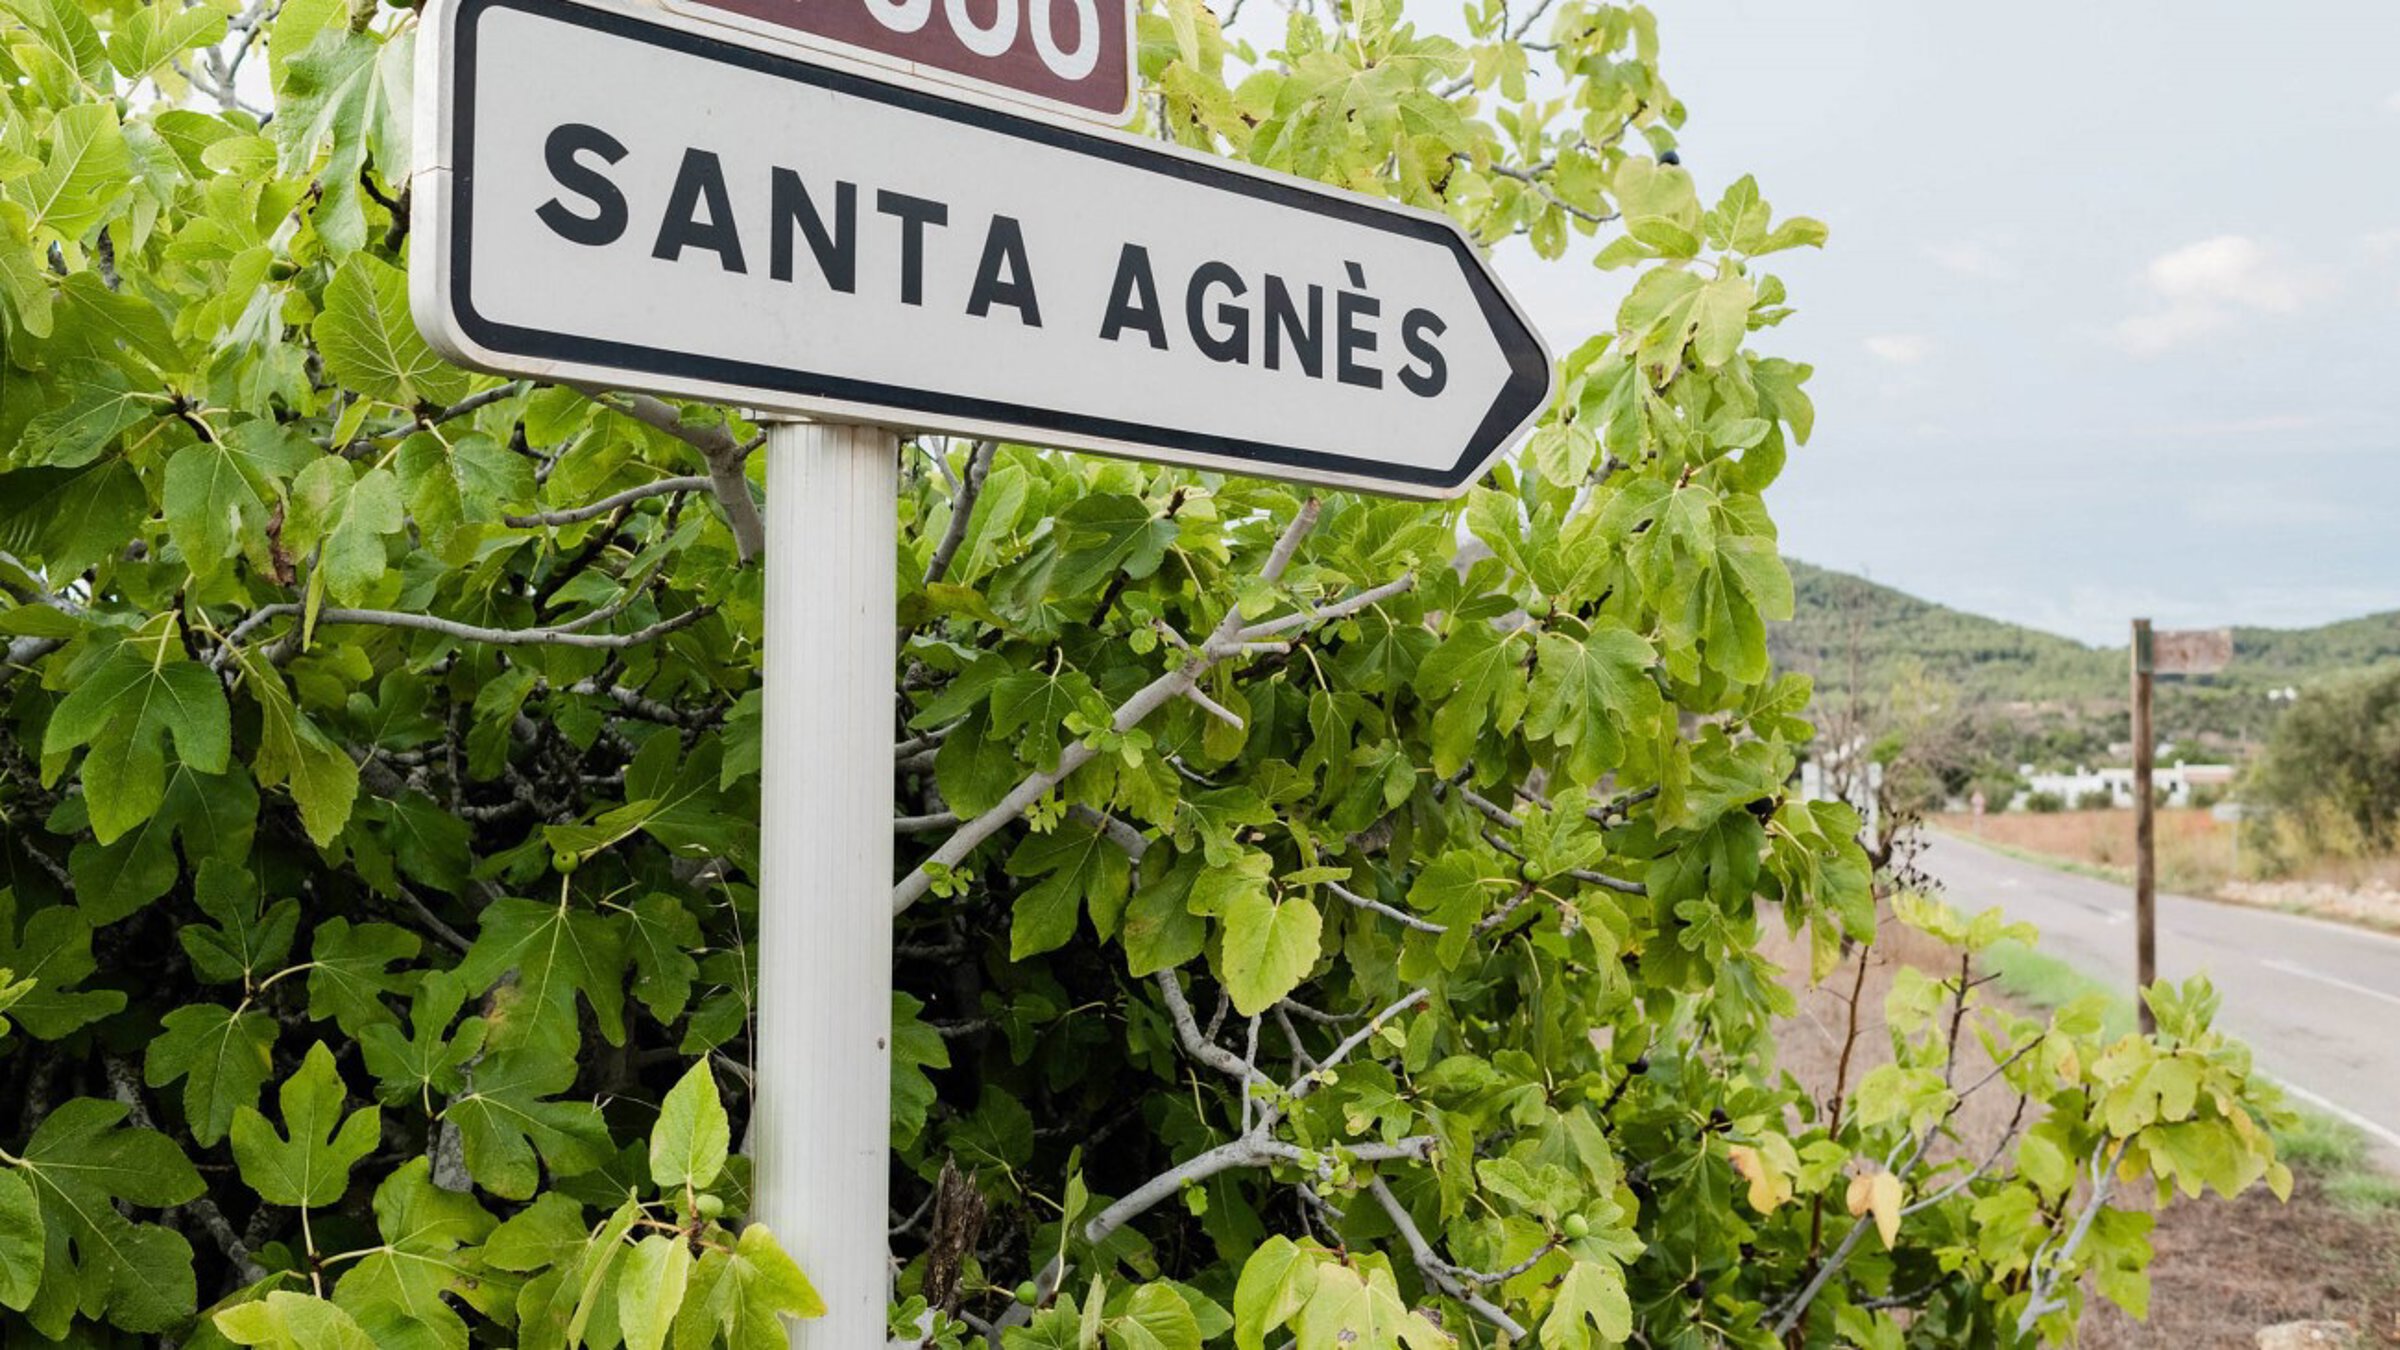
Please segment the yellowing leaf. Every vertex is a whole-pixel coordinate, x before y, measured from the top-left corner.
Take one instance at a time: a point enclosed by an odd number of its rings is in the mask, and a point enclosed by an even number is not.
[[[1871,1212],[1887,1250],[1896,1242],[1904,1191],[1899,1178],[1887,1171],[1855,1176],[1848,1189],[1847,1206],[1853,1216],[1863,1216]]]
[[[1748,1181],[1748,1204],[1761,1215],[1769,1214],[1792,1197],[1792,1182],[1755,1148],[1747,1145],[1733,1145],[1728,1148],[1729,1160],[1736,1171]]]

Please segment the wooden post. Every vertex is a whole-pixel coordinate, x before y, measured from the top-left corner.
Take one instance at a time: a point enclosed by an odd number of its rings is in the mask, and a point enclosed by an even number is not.
[[[2135,619],[2132,626],[2132,697],[2133,789],[2136,824],[2135,914],[2137,931],[2137,1006],[2140,1029],[2146,1035],[2156,1031],[2154,1016],[2142,995],[2156,980],[2156,891],[2153,789],[2155,738],[2152,723],[2154,664],[2152,627],[2149,619]]]
[[[761,876],[758,916],[752,1216],[773,1229],[828,1304],[826,1317],[793,1325],[794,1344],[809,1350],[852,1350],[886,1345],[893,837],[890,819],[895,639],[897,440],[890,431],[860,426],[788,422],[770,425],[765,450],[768,465]]]

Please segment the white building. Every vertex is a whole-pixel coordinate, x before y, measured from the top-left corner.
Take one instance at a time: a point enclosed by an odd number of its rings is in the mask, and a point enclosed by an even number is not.
[[[2082,806],[2089,798],[2105,792],[2112,807],[2129,810],[2134,804],[2133,771],[2130,767],[2078,768],[2071,773],[2039,773],[2029,765],[2019,767],[2029,786],[2010,800],[2009,810],[2024,810],[2029,797],[2047,792],[2072,809]],[[2153,785],[2164,792],[2166,805],[2173,807],[2191,806],[2196,788],[2230,789],[2236,774],[2232,765],[2175,763],[2154,768]]]

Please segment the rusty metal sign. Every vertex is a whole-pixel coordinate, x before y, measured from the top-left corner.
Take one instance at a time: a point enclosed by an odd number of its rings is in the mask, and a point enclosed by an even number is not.
[[[2231,662],[2234,652],[2234,634],[2231,628],[2189,630],[2160,630],[2152,634],[2150,670],[2159,675],[2205,675],[2219,673]]]

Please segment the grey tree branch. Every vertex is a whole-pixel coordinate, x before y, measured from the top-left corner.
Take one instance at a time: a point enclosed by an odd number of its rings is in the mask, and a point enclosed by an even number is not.
[[[1573,879],[1621,894],[1636,896],[1645,896],[1649,893],[1645,884],[1621,879],[1586,869],[1569,869],[1565,874]]]
[[[955,495],[947,528],[928,564],[923,580],[928,585],[940,581],[946,574],[965,537],[976,504],[989,471],[997,443],[991,440],[976,441],[968,461],[964,478]]]
[[[736,540],[738,561],[746,565],[758,557],[765,548],[765,529],[743,467],[750,452],[763,442],[763,436],[738,442],[725,423],[697,427],[685,425],[676,406],[649,395],[623,393],[577,385],[586,396],[619,413],[669,435],[699,451],[708,469],[708,480]]]
[[[1246,727],[1243,719],[1207,695],[1196,684],[1181,690],[1182,696],[1204,712],[1239,731]]]
[[[685,492],[713,490],[713,479],[701,476],[684,476],[659,480],[627,489],[586,505],[568,509],[519,515],[504,515],[503,521],[513,528],[535,528],[573,524],[603,516],[619,508],[650,497]]]
[[[1783,1305],[1772,1334],[1780,1341],[1797,1324],[1814,1300],[1846,1262],[1873,1222],[1871,1216],[1861,1216],[1804,1287]],[[1969,1087],[1957,1094],[1937,1125],[1920,1138],[1903,1139],[1885,1159],[1885,1170],[1903,1178],[1921,1160],[1939,1129],[1955,1115],[1968,1096],[1994,1080],[2041,1042],[2030,1042],[1999,1063]],[[1902,1148],[1913,1145],[1905,1161],[1892,1165]],[[1961,1187],[1971,1181],[1980,1167],[1956,1184]],[[1947,1191],[1924,1203],[1934,1203],[1951,1193]],[[1915,1210],[1903,1207],[1902,1216]]]
[[[2130,1137],[2116,1141],[2112,1151],[2104,1140],[2095,1150],[2092,1171],[2092,1189],[2085,1208],[2057,1253],[2045,1260],[2043,1251],[2037,1251],[2033,1264],[2034,1284],[2027,1305],[2019,1317],[2018,1333],[2030,1335],[2041,1318],[2068,1305],[2058,1291],[2061,1282],[2069,1275],[2073,1259],[2112,1192],[2116,1170],[2131,1141]]]
[[[56,649],[62,644],[56,639],[29,637],[21,637],[10,641],[5,650],[4,659],[0,659],[0,686],[4,686],[21,671],[29,669],[32,663]]]
[[[1904,1218],[1932,1207],[1964,1190],[1998,1163],[2015,1139],[2031,1100],[2021,1093],[2011,1119],[1990,1153],[1964,1174],[1939,1190],[1901,1208],[1899,1214]]]
[[[1247,1092],[1252,1085],[1274,1086],[1273,1082],[1230,1051],[1208,1039],[1202,1031],[1173,970],[1156,972],[1154,980],[1161,992],[1180,1044],[1192,1058],[1233,1078]]]
[[[1633,807],[1658,797],[1660,787],[1653,786],[1621,795],[1610,801],[1588,809],[1586,815],[1595,823],[1606,825],[1613,819],[1622,819],[1629,815]]]
[[[1102,833],[1127,854],[1138,867],[1149,845],[1149,840],[1137,829],[1124,821],[1085,805],[1079,803],[1069,807],[1068,815]]]
[[[1392,1193],[1380,1175],[1370,1176],[1368,1188],[1400,1234],[1411,1252],[1417,1266],[1428,1282],[1469,1308],[1499,1329],[1514,1343],[1527,1340],[1527,1330],[1451,1272],[1455,1269],[1437,1255],[1413,1218]]]
[[[1307,1165],[1309,1153],[1295,1146],[1267,1136],[1263,1124],[1243,1136],[1213,1148],[1155,1176],[1096,1214],[1081,1232],[1087,1245],[1098,1245],[1136,1217],[1190,1186],[1230,1170],[1282,1162]],[[1422,1160],[1439,1142],[1429,1136],[1412,1136],[1392,1143],[1365,1143],[1340,1149],[1350,1158],[1360,1162]],[[1064,1263],[1055,1256],[1036,1277],[1041,1302],[1048,1302],[1067,1274]],[[1317,1166],[1321,1174],[1330,1168],[1321,1158]],[[1002,1327],[1017,1324],[1004,1317]]]
[[[446,945],[463,954],[471,949],[472,943],[454,928],[435,914],[413,890],[401,884],[396,890],[403,902],[429,931]]]
[[[1799,1322],[1815,1299],[1844,1265],[1867,1231],[1874,1227],[1873,1215],[1859,1215],[1842,1241],[1818,1268],[1809,1281],[1780,1310],[1780,1315],[1771,1330],[1771,1335],[1780,1343]],[[1903,1176],[1922,1155],[1930,1138],[1926,1140],[1904,1139],[1884,1160],[1884,1170]],[[1914,1147],[1907,1159],[1895,1168],[1893,1163],[1901,1148],[1913,1143]]]
[[[1401,1013],[1428,1001],[1432,995],[1426,988],[1416,988],[1380,1011],[1336,1046],[1318,1065],[1318,1071],[1334,1068],[1374,1035],[1386,1023]],[[1293,1100],[1307,1096],[1318,1081],[1313,1074],[1294,1083],[1289,1093]]]
[[[1495,824],[1510,829],[1522,829],[1522,819],[1460,783],[1456,789],[1462,800]],[[1646,885],[1586,869],[1566,869],[1564,874],[1575,880],[1623,894],[1641,896],[1649,894]],[[1487,831],[1486,838],[1504,853],[1520,861],[1526,861],[1526,855],[1519,849]]]
[[[934,750],[962,723],[954,722],[895,744],[893,753],[896,761],[909,759],[922,753]]]
[[[1596,225],[1614,222],[1619,218],[1618,212],[1600,213],[1573,204],[1558,196],[1551,186],[1533,172],[1496,163],[1481,166],[1487,171],[1525,184],[1552,205],[1581,220]],[[1462,155],[1458,159],[1472,165],[1472,160]]]
[[[601,611],[558,625],[520,629],[501,629],[466,624],[430,615],[393,611],[328,607],[317,611],[316,623],[372,625],[437,633],[460,640],[499,646],[547,645],[609,650],[639,646],[691,625],[711,611],[706,608],[690,610],[629,633],[590,633],[582,631],[620,611],[630,599],[629,595]],[[263,606],[229,632],[210,662],[218,670],[236,647],[260,626],[276,618],[300,615],[305,607],[295,602]]]
[[[1268,620],[1242,628],[1238,636],[1244,643],[1260,643],[1281,634],[1317,626],[1364,610],[1413,588],[1415,581],[1413,573],[1405,573],[1392,581],[1353,595],[1335,603]]]
[[[1031,808],[1054,787],[1098,754],[1090,744],[1080,741],[1062,749],[1056,769],[1029,774],[996,805],[964,825],[894,888],[894,914],[904,911],[930,889],[934,867],[955,867],[984,841]],[[1240,653],[1243,639],[1239,607],[1231,609],[1210,636],[1189,659],[1146,685],[1120,705],[1112,719],[1112,727],[1120,734],[1134,728],[1169,700],[1181,696],[1219,662]],[[1270,583],[1280,578],[1319,514],[1319,502],[1311,497],[1282,534],[1260,573]]]
[[[621,685],[601,683],[597,680],[586,679],[569,686],[566,691],[571,695],[605,697],[627,713],[640,719],[670,725],[694,727],[712,723],[722,716],[721,709],[713,707],[685,709],[649,698],[638,691]]]
[[[1446,925],[1409,914],[1385,903],[1350,890],[1338,883],[1328,881],[1323,883],[1328,891],[1338,899],[1356,908],[1382,915],[1408,928],[1434,934],[1446,933],[1448,929]]]

